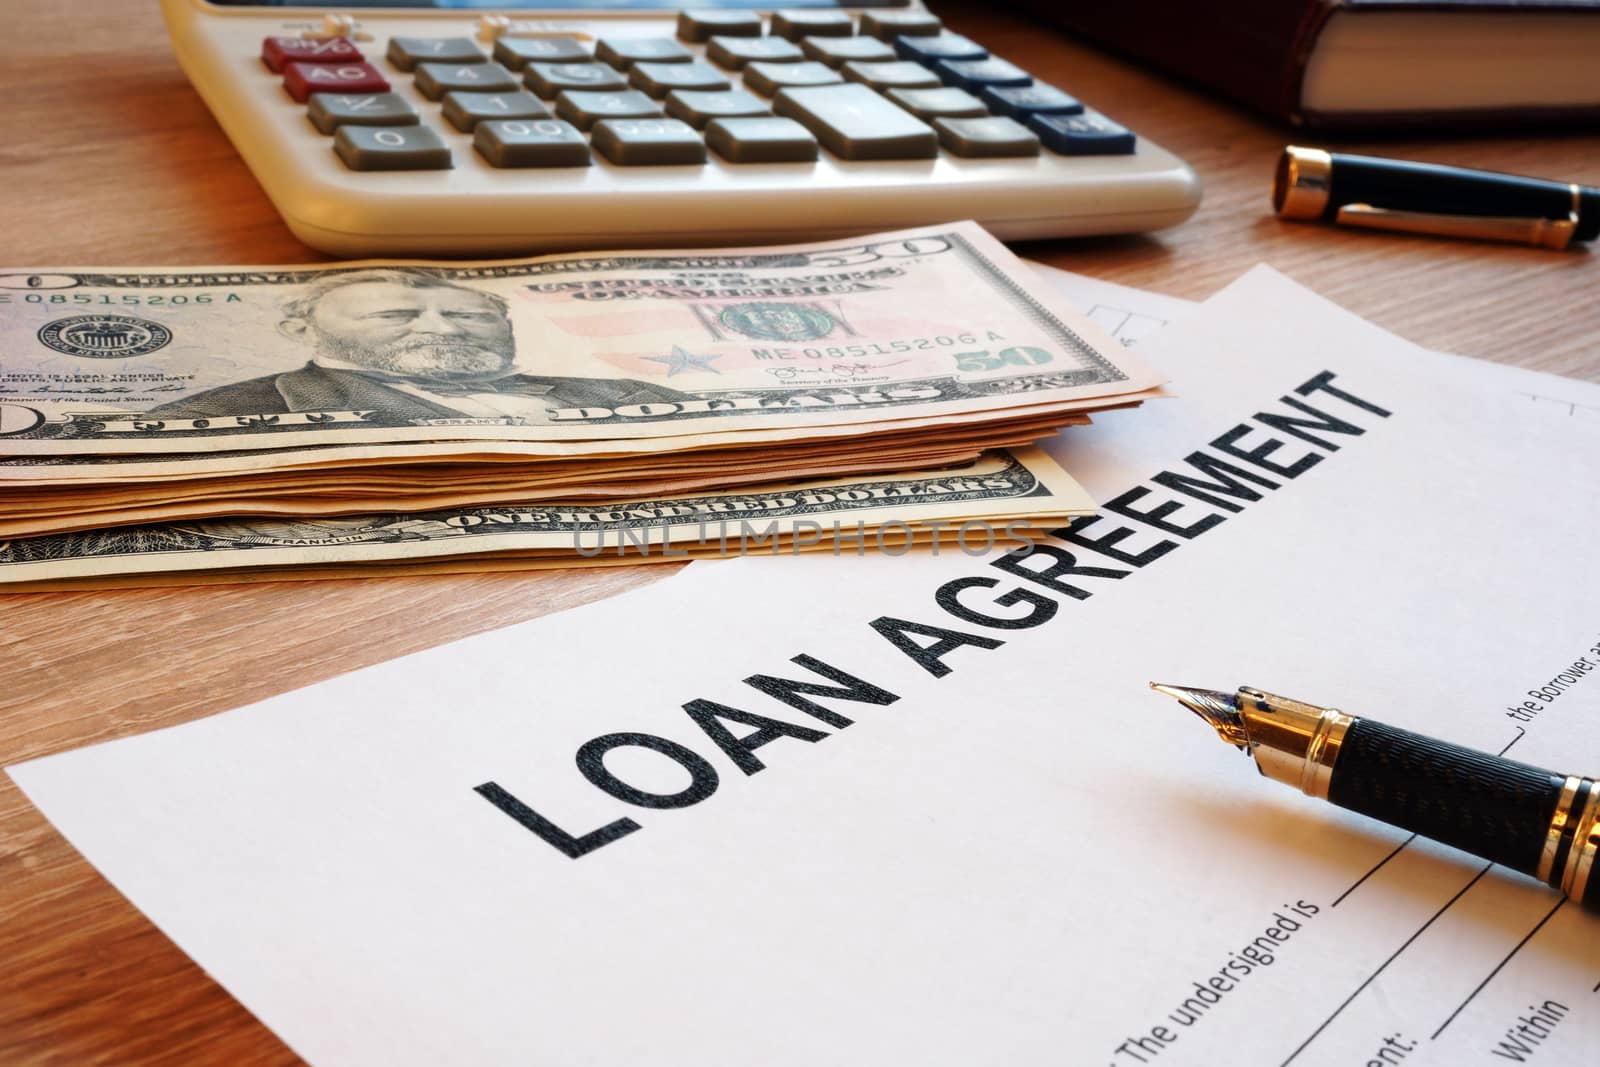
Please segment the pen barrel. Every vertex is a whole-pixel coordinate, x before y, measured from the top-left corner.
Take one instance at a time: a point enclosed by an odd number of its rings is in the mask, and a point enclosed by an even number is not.
[[[1391,210],[1441,215],[1505,217],[1563,220],[1576,212],[1579,217],[1575,240],[1588,241],[1600,234],[1600,189],[1575,187],[1569,183],[1442,165],[1332,152],[1327,202],[1321,218],[1333,222],[1341,207],[1358,203]]]
[[[1600,907],[1600,873],[1589,879],[1600,834],[1595,825],[1600,793],[1588,779],[1570,777],[1358,717],[1349,727],[1330,778],[1327,797],[1332,803],[1544,880],[1591,908]]]

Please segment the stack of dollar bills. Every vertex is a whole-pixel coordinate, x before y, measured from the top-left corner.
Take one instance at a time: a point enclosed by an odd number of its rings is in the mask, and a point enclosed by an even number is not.
[[[1031,443],[1098,410],[1138,404],[1161,384],[1084,317],[1044,289],[1008,250],[972,222],[774,248],[620,252],[481,263],[367,262],[308,267],[143,269],[57,268],[0,272],[0,585],[139,583],[616,563],[743,551],[881,548],[955,536],[965,527],[1051,527],[1092,507],[1076,483]]]

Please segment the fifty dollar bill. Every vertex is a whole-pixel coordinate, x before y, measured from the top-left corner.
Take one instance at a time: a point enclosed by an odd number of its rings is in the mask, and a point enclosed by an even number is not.
[[[794,434],[797,429],[1002,412],[1019,406],[1075,412],[1138,400],[1160,383],[1086,318],[1039,285],[1022,262],[972,222],[780,248],[569,255],[493,264],[356,263],[314,268],[42,269],[0,274],[0,453],[14,456],[167,454],[385,442],[478,441],[616,442],[661,436]]]

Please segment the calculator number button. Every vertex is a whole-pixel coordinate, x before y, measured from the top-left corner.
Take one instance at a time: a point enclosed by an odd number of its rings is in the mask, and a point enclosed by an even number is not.
[[[780,38],[766,37],[756,38],[722,37],[712,37],[707,49],[707,57],[726,70],[738,70],[753,62],[799,62],[805,58],[805,53],[792,42]]]
[[[435,38],[397,37],[390,40],[386,54],[388,61],[402,71],[411,72],[420,62],[432,62],[458,64],[481,63],[487,59],[470,38]]]
[[[543,63],[529,62],[525,76],[527,86],[546,99],[553,99],[562,92],[571,89],[594,91],[620,91],[628,88],[626,78],[608,65],[597,63]]]
[[[493,166],[502,168],[587,166],[591,164],[590,148],[582,133],[569,123],[553,119],[536,120],[486,120],[479,123],[474,132],[474,144],[478,152]]]
[[[344,125],[338,128],[334,143],[335,151],[344,163],[353,170],[364,171],[449,169],[452,165],[450,151],[437,132],[424,126],[380,127]]]
[[[731,89],[731,82],[721,71],[703,62],[661,64],[641,62],[631,68],[629,79],[630,85],[647,93],[653,97],[662,98],[675,89],[702,91],[714,91]]]
[[[456,91],[512,92],[519,88],[518,78],[498,63],[483,62],[474,64],[419,63],[416,68],[415,84],[418,90],[430,100],[440,100],[445,93]]]
[[[592,61],[593,55],[577,38],[568,36],[536,37],[514,37],[502,36],[496,41],[493,59],[510,69],[521,70],[529,63],[586,63]]]
[[[504,93],[451,92],[444,97],[443,115],[461,132],[472,132],[479,122],[492,119],[546,119],[552,115],[545,104],[532,94],[525,91]]]
[[[677,23],[677,36],[682,41],[698,43],[707,41],[714,36],[730,36],[758,38],[762,35],[762,22],[758,13],[747,11],[700,10],[702,11],[679,11]]]
[[[711,92],[689,91],[674,91],[667,96],[666,112],[673,117],[683,120],[696,128],[703,128],[712,120],[723,118],[758,117],[771,115],[768,106],[756,96],[741,90]]]
[[[642,92],[626,91],[611,93],[576,91],[566,91],[557,98],[557,114],[582,130],[588,130],[599,120],[611,118],[658,118],[665,116],[660,105]]]
[[[693,55],[677,41],[671,38],[602,38],[597,45],[596,58],[621,70],[626,70],[637,62],[668,62],[687,63],[693,61]]]
[[[849,15],[845,12],[817,10],[774,11],[771,22],[771,35],[791,40],[799,40],[807,36],[824,37],[849,37],[853,35],[855,27]]]
[[[890,12],[864,13],[861,17],[860,30],[862,34],[885,40],[892,40],[900,36],[934,36],[942,31],[942,22],[938,17],[924,11],[920,12]]]

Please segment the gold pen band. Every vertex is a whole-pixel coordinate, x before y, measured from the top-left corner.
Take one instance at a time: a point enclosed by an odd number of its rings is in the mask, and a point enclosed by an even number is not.
[[[1286,218],[1307,220],[1320,218],[1324,214],[1331,194],[1332,156],[1328,151],[1289,145],[1280,157],[1275,177],[1272,198],[1275,211]]]
[[[1567,776],[1565,780],[1547,831],[1536,875],[1541,881],[1559,887],[1559,880],[1551,877],[1558,855],[1564,840],[1570,848],[1571,838],[1565,832],[1570,823],[1575,828],[1576,821],[1571,810],[1584,780],[1577,776]]]
[[[1326,708],[1246,687],[1237,690],[1238,712],[1249,738],[1249,750],[1263,775],[1299,789],[1308,795],[1328,800],[1333,770],[1354,718],[1336,709]]]
[[[1600,788],[1593,780],[1568,778],[1565,783],[1548,831],[1545,848],[1551,857],[1548,869],[1542,856],[1538,876],[1573,900],[1583,902],[1600,850]]]

